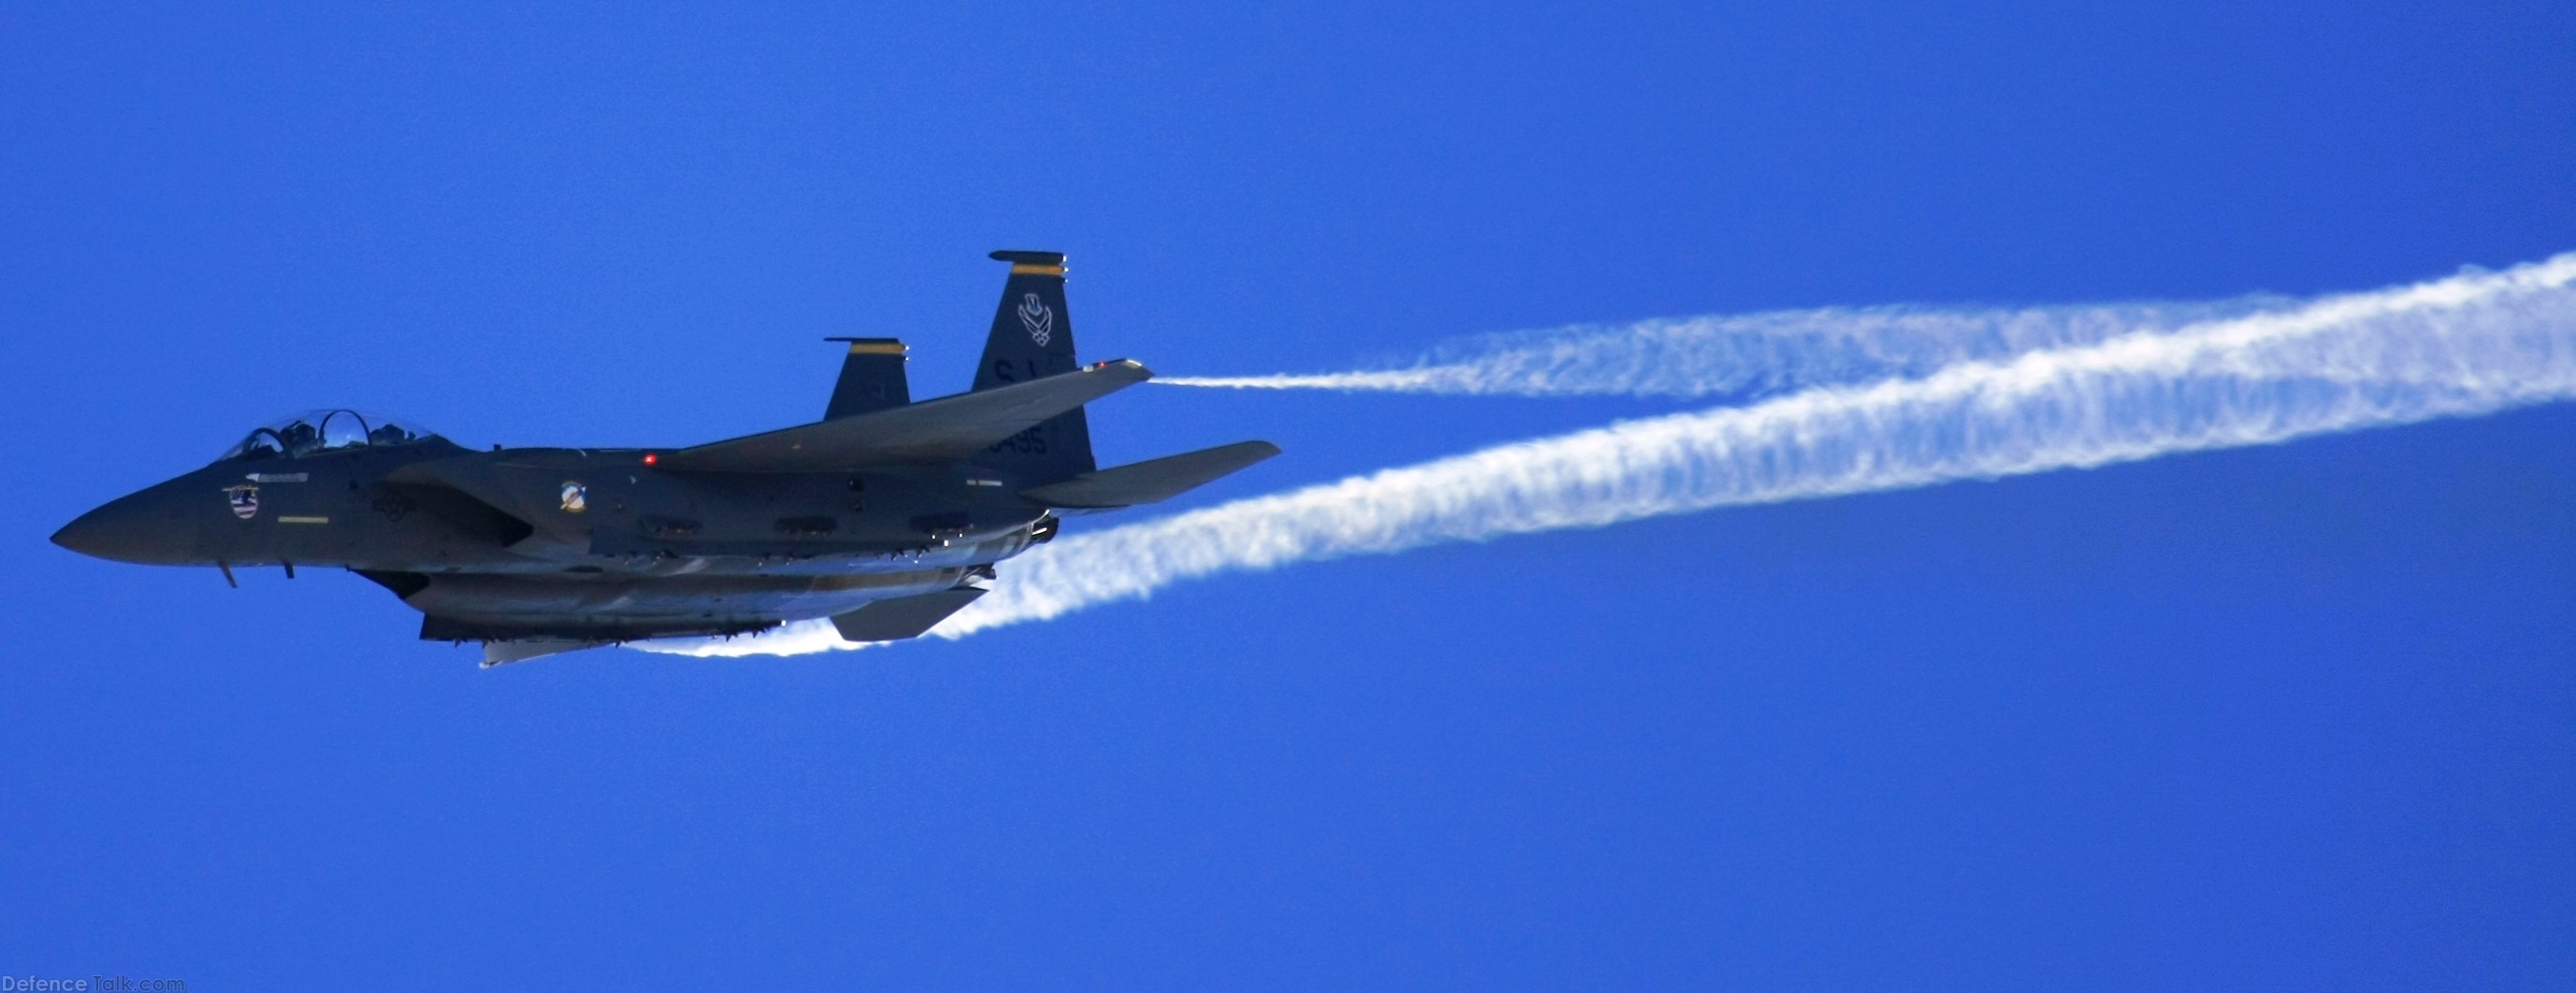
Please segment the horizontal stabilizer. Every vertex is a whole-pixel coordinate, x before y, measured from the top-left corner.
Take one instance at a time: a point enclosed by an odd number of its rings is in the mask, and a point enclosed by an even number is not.
[[[934,593],[878,600],[855,610],[832,617],[831,621],[844,640],[855,642],[893,641],[918,637],[983,594],[985,590],[972,587],[961,587]]]
[[[493,641],[484,643],[484,656],[481,666],[485,668],[563,653],[601,647],[606,642],[565,640],[539,640],[535,641]]]
[[[1130,360],[1116,360],[1057,375],[689,448],[660,456],[663,468],[728,472],[836,472],[873,464],[946,461],[964,458],[1099,397],[1150,378],[1150,369]]]
[[[1021,497],[1054,507],[1103,509],[1158,502],[1280,454],[1281,448],[1267,441],[1247,441],[1086,473],[1067,481],[1021,491]]]

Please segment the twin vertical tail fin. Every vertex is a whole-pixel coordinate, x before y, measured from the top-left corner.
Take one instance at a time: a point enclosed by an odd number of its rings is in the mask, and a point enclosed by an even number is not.
[[[1064,289],[1065,257],[1062,253],[1008,250],[991,252],[991,258],[1012,264],[972,388],[979,391],[1074,371],[1078,366]],[[1077,407],[991,446],[977,462],[1015,473],[1030,484],[1064,481],[1095,469],[1084,411]]]
[[[905,364],[907,350],[900,340],[888,338],[832,338],[827,340],[846,342],[850,345],[841,373],[827,407],[824,419],[831,420],[909,404],[910,400]]]

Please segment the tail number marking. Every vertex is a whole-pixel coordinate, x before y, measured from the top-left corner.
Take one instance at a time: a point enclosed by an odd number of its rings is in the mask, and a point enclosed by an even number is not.
[[[1015,369],[1013,359],[998,359],[993,362],[992,369],[996,379],[1004,383],[1011,383],[1040,378],[1034,359],[1023,359],[1018,362],[1019,368]]]
[[[1043,425],[1035,426],[1013,435],[989,447],[988,451],[996,454],[1007,452],[1028,455],[1044,454],[1047,449],[1043,433]]]

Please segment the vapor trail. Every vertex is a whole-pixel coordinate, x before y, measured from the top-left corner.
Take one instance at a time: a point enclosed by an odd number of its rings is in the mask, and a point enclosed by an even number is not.
[[[1601,394],[1748,399],[1815,387],[1920,377],[1961,362],[1996,359],[2038,350],[2094,344],[2123,334],[2160,331],[2300,306],[2290,298],[2255,296],[2213,303],[2132,303],[2089,306],[1978,309],[1895,306],[1802,310],[1650,320],[1621,325],[1589,325],[1473,336],[1447,343],[1406,365],[1326,373],[1156,378],[1159,384],[1218,388],[1543,396]]]
[[[1221,572],[1615,522],[1717,507],[1884,490],[2143,459],[2171,453],[2273,442],[2334,431],[2488,412],[2576,395],[2576,253],[2494,274],[2483,272],[2004,357],[1955,363],[1921,377],[1812,389],[1760,403],[1638,420],[1513,444],[1058,540],[1010,563],[995,591],[932,632],[949,638],[1149,594],[1172,582]],[[797,654],[845,646],[826,624],[804,623],[761,638],[664,647],[696,654]]]

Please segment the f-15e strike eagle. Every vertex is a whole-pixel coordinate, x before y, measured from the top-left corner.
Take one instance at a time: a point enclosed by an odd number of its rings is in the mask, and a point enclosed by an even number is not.
[[[994,251],[1011,269],[971,391],[913,403],[897,339],[847,338],[848,354],[822,421],[728,440],[674,448],[498,448],[476,452],[404,423],[345,410],[308,412],[254,430],[213,464],[98,507],[52,536],[64,548],[122,562],[232,568],[255,565],[344,567],[387,588],[424,614],[421,639],[483,643],[485,666],[644,638],[745,635],[797,620],[826,618],[852,642],[914,638],[980,596],[997,563],[1056,536],[1060,512],[1100,510],[1160,501],[1278,454],[1270,442],[1248,441],[1102,470],[1094,462],[1083,404],[1151,376],[1133,360],[1077,364],[1059,252]]]

